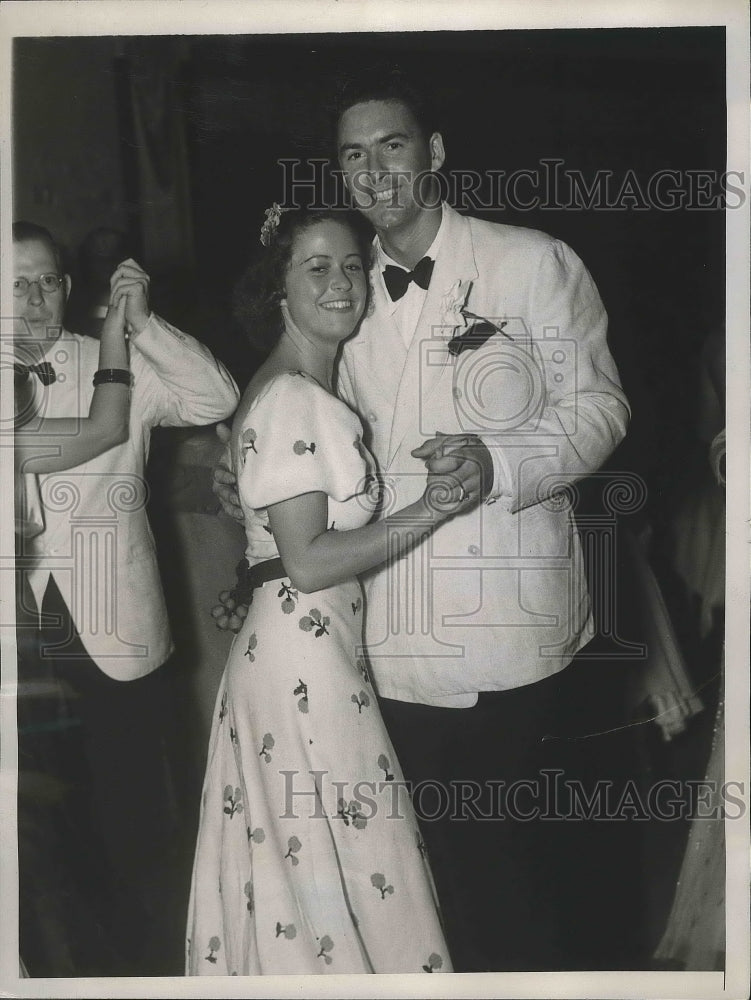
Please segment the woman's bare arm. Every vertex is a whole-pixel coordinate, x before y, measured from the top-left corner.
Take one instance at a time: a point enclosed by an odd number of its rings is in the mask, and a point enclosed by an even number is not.
[[[450,477],[428,476],[426,490],[419,500],[382,520],[351,530],[327,530],[328,500],[324,492],[307,493],[270,506],[268,510],[270,525],[286,571],[294,587],[304,593],[311,593],[334,585],[401,555],[421,540],[439,523],[462,505],[448,500],[452,485]]]
[[[130,403],[130,387],[121,383],[105,383],[95,387],[87,418],[47,418],[34,425],[17,427],[15,435],[16,470],[27,473],[48,473],[62,471],[94,458],[127,439]],[[104,321],[100,343],[99,369],[129,369],[128,350],[125,335],[125,297],[122,297],[117,306],[111,306]]]

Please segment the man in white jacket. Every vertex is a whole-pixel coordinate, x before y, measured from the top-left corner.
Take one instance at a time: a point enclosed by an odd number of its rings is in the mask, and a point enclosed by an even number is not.
[[[414,90],[370,78],[363,89],[346,91],[338,109],[337,155],[353,202],[376,229],[372,283],[374,309],[343,349],[340,389],[360,415],[385,482],[389,506],[396,511],[416,498],[422,489],[424,466],[453,475],[466,507],[405,556],[379,569],[366,583],[366,645],[384,717],[423,818],[422,831],[432,859],[455,964],[460,971],[556,968],[561,960],[560,914],[546,860],[555,860],[556,827],[538,818],[556,805],[547,796],[545,737],[562,732],[563,670],[593,633],[579,538],[561,488],[598,469],[624,436],[630,412],[606,341],[607,317],[590,274],[570,247],[544,233],[462,217],[436,197],[435,173],[445,161],[443,140]]]
[[[41,618],[39,657],[69,696],[73,715],[81,724],[87,773],[72,776],[83,790],[85,816],[75,817],[87,850],[91,852],[91,884],[96,883],[98,860],[112,883],[104,920],[113,950],[121,955],[123,966],[100,972],[148,973],[138,962],[139,945],[148,946],[152,918],[134,891],[134,871],[157,878],[168,862],[169,834],[175,819],[175,793],[169,758],[174,752],[168,736],[175,716],[162,666],[173,650],[152,532],[146,514],[148,489],[144,478],[152,426],[206,425],[229,417],[235,409],[239,392],[230,374],[203,345],[150,312],[148,300],[149,277],[134,260],[121,262],[110,280],[113,298],[125,294],[132,380],[129,438],[95,459],[61,473],[39,476],[45,531],[27,541],[16,562]],[[71,278],[63,272],[59,250],[48,231],[29,223],[14,225],[15,275],[28,283],[26,294],[14,299],[24,338],[52,369],[38,388],[38,409],[47,417],[84,417],[88,414],[99,351],[98,341],[68,332],[62,324]],[[151,900],[154,909],[174,902]],[[60,278],[55,289],[49,275]]]
[[[560,855],[554,845],[565,824],[540,818],[553,813],[545,738],[565,732],[566,666],[594,634],[579,538],[566,496],[574,481],[598,469],[625,435],[630,411],[606,340],[607,316],[590,274],[569,246],[541,232],[464,217],[437,198],[436,176],[445,159],[444,143],[419,94],[398,79],[369,74],[362,87],[349,87],[342,95],[337,116],[337,158],[352,200],[375,229],[371,311],[344,347],[339,370],[339,391],[360,416],[384,481],[384,513],[415,501],[424,487],[425,466],[453,477],[452,492],[465,506],[408,554],[369,573],[366,586],[365,643],[382,711],[414,798],[437,884],[456,971],[555,970],[565,958],[561,932],[568,918],[558,907],[554,882]]]

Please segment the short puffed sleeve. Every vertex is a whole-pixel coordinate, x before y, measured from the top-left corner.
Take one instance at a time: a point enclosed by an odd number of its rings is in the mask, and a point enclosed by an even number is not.
[[[341,502],[363,491],[369,470],[365,451],[361,443],[362,427],[358,417],[347,405],[329,393],[313,379],[303,374],[291,372],[276,376],[262,391],[249,409],[240,431],[237,446],[237,470],[238,488],[243,504],[252,509],[259,509],[308,492],[320,491]]]

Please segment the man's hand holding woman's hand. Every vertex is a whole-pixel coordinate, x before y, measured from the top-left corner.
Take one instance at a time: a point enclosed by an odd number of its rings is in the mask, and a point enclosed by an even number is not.
[[[151,313],[149,303],[149,293],[150,277],[134,259],[130,258],[118,264],[110,279],[110,305],[117,307],[124,299],[125,307],[125,319],[129,333],[132,337],[141,332],[148,323]]]
[[[486,497],[492,488],[493,476],[492,458],[487,448],[476,435],[447,435],[439,432],[435,438],[429,439],[411,453],[414,457],[424,459],[428,474],[423,500],[432,520],[445,518],[468,509]],[[213,469],[212,490],[219,500],[224,512],[241,523],[244,519],[237,490],[237,482],[234,474],[226,465],[219,465]],[[238,632],[247,614],[247,606],[236,603],[229,590],[219,595],[220,603],[213,608],[211,613],[218,628]],[[228,443],[231,432],[225,424],[218,424],[216,432],[223,443]]]
[[[444,514],[457,512],[484,500],[491,491],[493,483],[493,467],[492,456],[483,442],[475,435],[449,435],[438,432],[436,437],[427,440],[411,453],[414,457],[423,459],[428,470],[429,478],[427,491],[435,500],[438,512]],[[239,521],[244,519],[237,491],[236,478],[233,472],[224,465],[218,465],[213,472],[212,490],[218,498],[225,513]],[[226,425],[218,424],[217,433],[224,444],[229,440],[230,432]]]
[[[436,437],[427,440],[411,452],[414,457],[423,459],[428,471],[428,482],[425,495],[428,502],[434,504],[438,513],[444,516],[461,512],[484,500],[490,492],[493,482],[493,467],[492,456],[483,442],[475,434],[449,435],[438,432]]]

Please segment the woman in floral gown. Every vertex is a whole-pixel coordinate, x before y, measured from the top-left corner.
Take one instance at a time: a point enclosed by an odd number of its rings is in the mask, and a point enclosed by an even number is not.
[[[246,390],[234,421],[232,451],[245,520],[253,596],[249,612],[233,643],[218,694],[203,794],[187,930],[188,975],[451,972],[424,848],[399,766],[380,714],[365,659],[361,655],[363,599],[356,575],[404,551],[458,505],[458,490],[429,476],[422,500],[373,524],[372,461],[362,443],[360,419],[331,392],[339,344],[352,334],[366,307],[368,240],[343,213],[281,212],[273,208],[262,231],[263,257],[251,273],[253,328],[270,328],[277,342]],[[440,511],[428,498],[433,488],[444,493]]]

